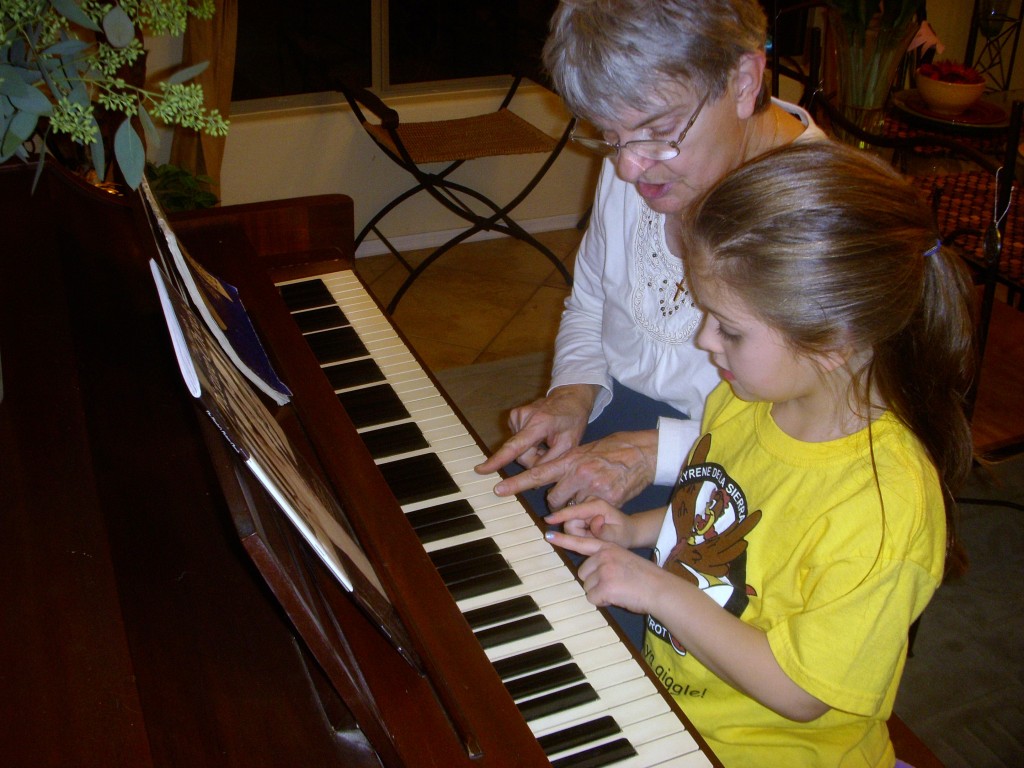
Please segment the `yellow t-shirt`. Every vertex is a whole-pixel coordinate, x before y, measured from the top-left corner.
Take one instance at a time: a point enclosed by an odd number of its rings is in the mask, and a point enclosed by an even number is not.
[[[909,626],[925,607],[941,580],[945,546],[945,516],[937,473],[916,437],[887,413],[855,435],[823,443],[803,443],[784,434],[771,419],[771,404],[740,401],[725,383],[709,395],[700,440],[681,471],[654,555],[660,565],[694,582],[743,621],[766,631],[775,659],[792,680],[832,709],[809,724],[789,721],[723,682],[685,651],[653,617],[649,617],[643,655],[726,766],[764,766],[891,767],[895,760],[886,727],[905,661]]]

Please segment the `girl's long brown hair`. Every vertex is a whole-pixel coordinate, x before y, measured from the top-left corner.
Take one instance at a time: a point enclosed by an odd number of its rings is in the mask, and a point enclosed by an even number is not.
[[[970,428],[965,413],[965,399],[975,368],[972,285],[964,265],[955,253],[939,244],[939,235],[928,203],[888,165],[867,154],[833,142],[819,141],[794,144],[764,155],[735,170],[696,204],[685,240],[688,267],[727,285],[761,318],[784,335],[796,349],[815,354],[847,348],[871,351],[871,362],[856,374],[857,391],[866,399],[874,387],[886,407],[918,437],[937,469],[944,490],[948,537],[947,570],[962,567],[955,541],[955,496],[970,470],[973,455]]]

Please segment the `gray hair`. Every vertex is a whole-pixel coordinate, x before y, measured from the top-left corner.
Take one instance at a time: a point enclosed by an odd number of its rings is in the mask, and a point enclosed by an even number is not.
[[[592,121],[596,119],[614,120],[624,107],[646,112],[665,105],[665,91],[678,84],[708,92],[713,101],[724,93],[733,70],[744,54],[764,52],[766,40],[766,16],[758,0],[562,0],[552,19],[551,30],[543,51],[543,60],[557,91],[574,113]],[[759,110],[768,106],[768,87],[763,83],[757,106]]]

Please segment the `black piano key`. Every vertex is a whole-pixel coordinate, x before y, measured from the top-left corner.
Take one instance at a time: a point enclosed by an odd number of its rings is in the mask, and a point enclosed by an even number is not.
[[[461,518],[432,525],[416,528],[415,532],[420,541],[425,544],[484,529],[485,525],[476,515],[468,517]]]
[[[494,662],[493,665],[502,680],[505,680],[565,662],[571,661],[572,657],[564,644],[558,643],[532,650]]]
[[[438,569],[479,558],[500,554],[500,549],[495,541],[489,537],[436,550],[429,554],[432,563]]]
[[[424,454],[417,456],[409,457],[378,465],[386,481],[398,500],[403,505],[440,497],[459,492],[459,488],[435,454]]]
[[[552,627],[546,617],[541,614],[535,614],[523,618],[476,632],[476,637],[481,646],[487,649],[509,642],[539,635],[551,631]]]
[[[393,389],[387,383],[339,393],[337,397],[357,428],[362,428],[411,418],[409,413]]]
[[[585,680],[584,675],[576,663],[569,663],[559,667],[517,679],[506,684],[506,688],[514,700],[518,700]]]
[[[462,518],[476,516],[475,511],[468,501],[460,499],[408,513],[407,517],[414,529]]]
[[[451,586],[460,582],[511,569],[509,565],[502,555],[496,554],[487,557],[475,558],[467,562],[455,563],[436,570],[446,585]]]
[[[523,702],[517,705],[525,720],[529,722],[566,709],[589,703],[598,699],[598,695],[589,683],[583,683]]]
[[[320,278],[306,281],[280,286],[280,292],[287,307],[291,312],[336,304],[332,295]]]
[[[539,744],[548,756],[603,739],[621,733],[621,729],[612,716],[604,716],[591,721],[573,726],[538,738]]]
[[[601,768],[634,757],[637,753],[634,747],[625,739],[620,739],[552,761],[552,768]]]
[[[292,317],[303,334],[351,325],[338,305],[333,305],[307,311],[295,312]]]
[[[369,356],[369,353],[355,329],[350,327],[336,328],[303,335],[321,366],[356,358]]]
[[[290,311],[307,310],[293,315],[335,390],[363,386],[386,379],[320,279],[281,287],[281,292]],[[516,678],[507,684],[516,699],[585,679],[563,644],[556,644],[505,659],[494,665],[503,679]],[[447,577],[456,581],[448,588],[478,594],[521,583],[502,558],[493,556],[494,542],[482,545],[448,549],[439,559],[448,563]],[[552,629],[531,597],[525,596],[466,613],[471,625],[488,627],[476,634],[484,649]],[[430,454],[380,466],[390,487],[402,505],[459,491],[438,458]],[[355,391],[338,397],[358,428],[410,418],[407,410],[386,384]],[[424,542],[484,526],[468,503],[460,500],[421,511],[419,520],[409,519]],[[413,423],[365,432],[362,436],[375,459],[426,447],[421,431]],[[548,735],[540,740],[547,754],[556,754],[620,732],[612,717],[603,718]],[[527,722],[560,709],[577,706],[598,698],[590,685],[585,683],[550,694],[537,696],[519,706]],[[614,742],[561,758],[553,763],[560,768],[596,768],[637,754],[624,738]]]
[[[322,368],[334,391],[386,381],[376,362],[371,358],[364,358],[327,366]]]
[[[458,601],[490,593],[520,585],[522,583],[515,571],[509,568],[499,571],[494,571],[477,576],[449,585],[448,589],[454,600]]]
[[[528,595],[524,595],[494,604],[464,612],[463,616],[474,631],[484,626],[508,621],[539,612],[541,612],[534,598]]]
[[[363,433],[361,437],[372,457],[376,460],[404,453],[428,448],[429,444],[418,427],[414,422],[405,422],[384,428]]]

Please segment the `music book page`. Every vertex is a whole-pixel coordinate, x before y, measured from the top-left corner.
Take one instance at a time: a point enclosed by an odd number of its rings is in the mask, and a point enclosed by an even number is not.
[[[284,432],[180,294],[168,281],[156,261],[150,261],[151,267],[182,374],[190,390],[202,403],[206,411],[255,476],[347,591],[353,591],[353,568],[385,601],[383,588],[367,558],[343,523],[344,517],[336,500],[320,479],[296,452]]]
[[[173,282],[181,287],[197,309],[207,328],[227,355],[246,378],[280,406],[287,403],[291,396],[290,390],[276,374],[235,288],[207,271],[190,256],[178,240],[145,178],[140,187],[142,200],[151,224],[159,230],[160,236],[154,231],[154,239],[164,262],[163,267],[167,277],[178,279]]]

